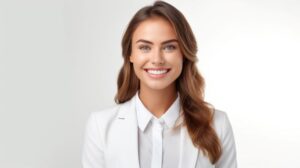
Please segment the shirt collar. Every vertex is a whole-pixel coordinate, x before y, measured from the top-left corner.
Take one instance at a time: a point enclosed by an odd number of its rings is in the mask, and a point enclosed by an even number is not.
[[[135,100],[137,115],[137,119],[139,128],[140,128],[143,132],[151,120],[152,119],[157,119],[144,105],[140,99],[138,93],[138,91],[135,96]],[[176,121],[179,116],[180,110],[180,97],[179,93],[177,93],[177,97],[176,99],[168,109],[159,119],[160,121],[162,118],[168,128],[172,128],[175,124]]]

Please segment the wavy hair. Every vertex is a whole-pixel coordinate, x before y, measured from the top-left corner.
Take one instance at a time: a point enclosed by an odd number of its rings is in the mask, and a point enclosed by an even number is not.
[[[181,74],[176,80],[176,88],[180,95],[180,101],[182,108],[184,118],[183,123],[187,128],[190,137],[193,143],[197,148],[202,150],[205,155],[209,158],[212,164],[216,163],[220,157],[222,152],[220,141],[213,127],[213,119],[214,109],[212,105],[204,101],[204,90],[205,84],[204,79],[199,72],[196,66],[198,60],[196,55],[197,51],[197,43],[191,28],[187,21],[181,12],[171,5],[162,1],[157,1],[152,5],[141,8],[133,17],[129,23],[122,40],[122,54],[124,61],[123,65],[120,70],[117,82],[118,90],[114,100],[118,105],[131,99],[139,89],[139,80],[135,74],[132,63],[130,62],[129,57],[131,55],[132,45],[132,37],[134,32],[140,23],[154,16],[163,18],[170,22],[174,29],[178,38],[179,46],[184,56],[183,67]]]

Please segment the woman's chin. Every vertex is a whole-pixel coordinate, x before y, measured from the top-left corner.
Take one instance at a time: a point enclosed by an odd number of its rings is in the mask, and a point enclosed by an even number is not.
[[[172,84],[168,83],[165,82],[167,81],[153,81],[155,82],[150,82],[146,84],[145,83],[141,85],[143,86],[140,86],[145,88],[143,89],[148,89],[154,91],[161,91],[166,90],[170,87],[171,87]]]

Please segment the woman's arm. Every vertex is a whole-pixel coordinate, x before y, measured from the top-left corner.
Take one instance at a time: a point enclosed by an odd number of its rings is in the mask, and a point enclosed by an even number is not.
[[[100,137],[99,126],[95,118],[94,113],[91,113],[86,126],[84,142],[83,148],[82,159],[82,164],[83,168],[104,168],[104,161],[103,146],[103,142],[101,136]]]
[[[221,141],[222,149],[222,154],[220,158],[216,164],[216,168],[237,168],[237,164],[236,151],[235,142],[232,128],[226,113],[224,113],[222,129]]]

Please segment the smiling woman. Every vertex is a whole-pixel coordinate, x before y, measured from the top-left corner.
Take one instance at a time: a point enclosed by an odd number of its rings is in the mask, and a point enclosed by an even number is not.
[[[197,44],[191,28],[181,12],[171,5],[162,1],[157,1],[151,6],[147,6],[139,10],[129,23],[122,40],[122,51],[124,62],[119,74],[118,83],[118,91],[115,99],[117,106],[91,114],[87,124],[85,140],[83,151],[82,162],[84,168],[201,168],[237,168],[235,145],[232,128],[226,113],[216,109],[204,100],[204,80],[196,67],[197,57]]]

